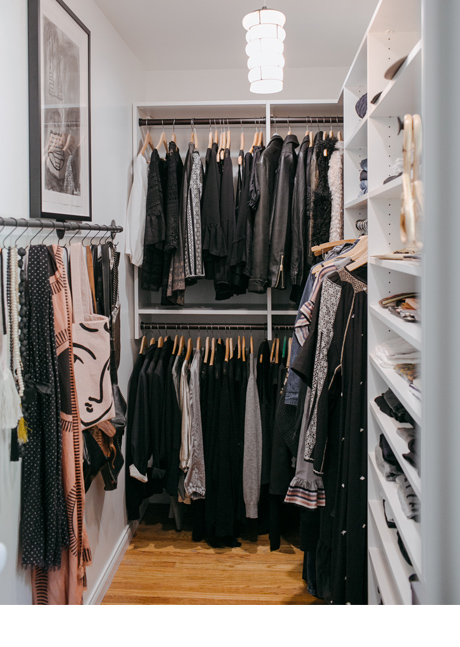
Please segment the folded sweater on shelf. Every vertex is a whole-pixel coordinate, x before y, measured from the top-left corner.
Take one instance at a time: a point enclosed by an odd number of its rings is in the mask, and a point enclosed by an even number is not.
[[[416,364],[420,362],[420,353],[401,337],[395,337],[375,347],[375,359],[382,368],[392,368],[396,365],[402,363],[409,363]]]

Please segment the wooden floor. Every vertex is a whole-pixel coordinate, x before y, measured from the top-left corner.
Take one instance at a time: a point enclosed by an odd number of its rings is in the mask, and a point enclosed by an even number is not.
[[[250,605],[282,605],[323,604],[320,600],[309,595],[302,574],[303,552],[283,539],[280,550],[270,552],[268,535],[259,536],[257,540],[244,539],[239,548],[212,548],[204,541],[197,543],[192,541],[191,532],[184,522],[184,530],[176,532],[173,522],[167,518],[168,505],[150,505],[122,561],[102,604],[109,605],[216,605],[227,604]]]

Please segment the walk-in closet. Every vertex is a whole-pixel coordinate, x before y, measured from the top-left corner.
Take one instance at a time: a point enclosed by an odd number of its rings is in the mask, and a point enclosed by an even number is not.
[[[151,0],[21,0],[0,5],[2,94],[0,208],[0,605],[207,606],[295,606],[299,626],[319,625],[312,607],[361,606],[364,614],[385,607],[457,605],[460,601],[460,517],[457,510],[459,436],[456,246],[459,162],[454,147],[458,80],[460,8],[454,1],[418,0],[279,0],[272,6],[254,7],[243,0],[161,3]]]

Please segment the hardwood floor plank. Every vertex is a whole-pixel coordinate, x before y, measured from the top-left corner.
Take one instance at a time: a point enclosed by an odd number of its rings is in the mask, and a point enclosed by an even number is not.
[[[324,604],[308,593],[306,584],[302,579],[303,552],[283,538],[280,550],[271,552],[268,535],[261,535],[256,542],[252,539],[243,539],[240,548],[213,548],[204,542],[197,543],[192,541],[192,534],[185,524],[182,532],[176,532],[167,516],[167,506],[150,506],[148,511],[137,531],[103,600],[103,605],[277,605]]]

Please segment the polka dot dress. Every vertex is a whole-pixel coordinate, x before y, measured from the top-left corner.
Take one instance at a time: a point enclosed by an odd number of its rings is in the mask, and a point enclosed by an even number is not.
[[[46,569],[60,568],[61,562],[61,549],[69,543],[62,479],[62,442],[60,412],[60,396],[52,298],[49,280],[49,260],[47,247],[40,245],[30,248],[27,273],[28,313],[26,336],[27,342],[24,371],[26,390],[24,415],[28,428],[28,435],[23,462],[22,511],[21,525],[22,567],[37,566]]]

